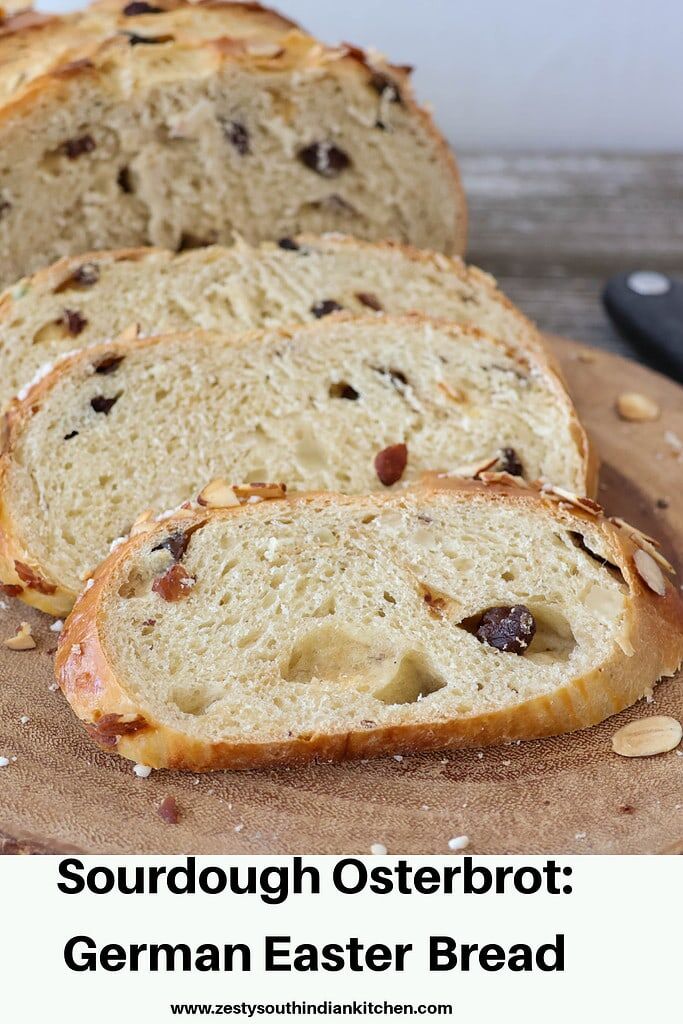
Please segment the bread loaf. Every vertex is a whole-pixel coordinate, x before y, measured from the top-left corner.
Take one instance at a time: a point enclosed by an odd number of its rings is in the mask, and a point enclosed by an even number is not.
[[[560,733],[592,725],[641,698],[660,676],[673,674],[683,658],[682,600],[649,553],[636,545],[628,531],[605,520],[594,507],[579,508],[521,489],[470,484],[364,496],[310,495],[220,510],[188,509],[131,538],[110,555],[76,605],[61,635],[55,670],[64,693],[94,739],[105,748],[154,768],[235,769],[307,759],[341,759],[450,746],[477,746]]]
[[[254,247],[243,241],[230,248],[214,247],[175,254],[165,250],[129,250],[88,254],[65,259],[10,288],[0,299],[0,408],[44,366],[68,351],[116,336],[135,321],[144,335],[199,328],[229,331],[314,320],[323,310],[340,307],[352,314],[368,314],[375,310],[396,314],[415,310],[477,326],[511,344],[537,347],[541,344],[536,329],[495,287],[493,279],[476,268],[468,268],[459,260],[390,243],[368,243],[341,236],[307,236]]]
[[[465,206],[455,161],[428,114],[414,102],[407,71],[349,45],[332,48],[264,13],[229,4],[228,11],[183,6],[178,12],[142,15],[145,24],[122,27],[118,16],[108,31],[68,29],[66,53],[50,41],[46,60],[32,58],[41,48],[41,28],[13,33],[4,45],[26,49],[24,71],[7,71],[19,82],[0,99],[0,150],[13,156],[0,166],[0,229],[6,242],[0,252],[0,284],[9,282],[59,257],[92,249],[151,244],[177,249],[231,239],[235,230],[249,241],[288,236],[301,231],[341,230],[371,239],[390,238],[453,253],[463,251]],[[51,39],[60,30],[47,24],[42,30]]]
[[[583,493],[595,483],[587,442],[565,390],[540,353],[515,349],[479,331],[420,316],[388,317],[375,314],[364,320],[330,315],[313,324],[235,336],[199,332],[117,342],[85,349],[61,361],[10,407],[0,469],[0,579],[26,601],[58,616],[69,609],[82,581],[116,538],[128,532],[136,516],[149,507],[160,511],[183,502],[215,477],[233,482],[286,481],[293,489],[321,488],[355,493],[407,485],[428,470],[470,472],[500,469],[527,479],[544,478]]]

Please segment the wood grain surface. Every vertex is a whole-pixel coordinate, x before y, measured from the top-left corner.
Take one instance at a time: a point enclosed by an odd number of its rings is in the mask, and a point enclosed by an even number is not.
[[[9,853],[37,852],[262,854],[367,853],[372,843],[381,842],[393,853],[447,854],[450,837],[467,834],[472,853],[630,853],[683,852],[683,757],[675,752],[646,759],[622,759],[611,752],[610,739],[616,728],[633,718],[656,713],[683,717],[683,674],[657,687],[652,705],[644,702],[596,728],[570,736],[493,749],[386,758],[372,762],[196,776],[159,770],[145,780],[134,777],[131,763],[95,749],[59,693],[50,689],[56,634],[48,629],[50,620],[12,600],[0,612],[0,638],[10,636],[23,618],[32,623],[38,646],[33,652],[12,652],[0,646],[0,754],[13,758],[0,772],[0,850]],[[665,552],[679,569],[683,563],[683,514],[679,499],[683,482],[683,389],[664,378],[616,356],[553,339],[578,407],[603,456],[600,498],[610,513],[620,514],[663,541]],[[656,423],[626,424],[614,413],[614,400],[622,390],[638,390],[655,399],[663,410]],[[182,816],[176,825],[163,824],[156,810],[165,795],[175,796]]]
[[[503,290],[545,331],[565,335],[627,355],[631,351],[612,326],[599,301],[606,280],[615,273],[643,268],[681,276],[683,272],[683,154],[575,153],[460,153],[456,148],[468,199],[470,218],[468,260],[496,275]]]

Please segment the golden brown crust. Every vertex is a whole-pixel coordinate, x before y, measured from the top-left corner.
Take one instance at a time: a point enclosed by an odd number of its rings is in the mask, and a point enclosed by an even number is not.
[[[139,534],[112,552],[96,573],[92,584],[80,597],[66,623],[58,647],[55,676],[76,714],[105,749],[114,749],[123,756],[155,768],[182,768],[197,771],[250,768],[295,761],[351,759],[397,752],[498,744],[511,740],[536,738],[589,727],[620,711],[642,697],[660,677],[674,674],[683,659],[683,601],[676,587],[667,581],[665,595],[661,598],[648,589],[634,568],[633,556],[637,548],[627,532],[613,525],[599,513],[583,511],[533,489],[450,480],[435,480],[420,487],[427,501],[434,491],[449,491],[487,502],[515,503],[523,507],[542,506],[565,527],[589,522],[601,531],[607,551],[622,573],[629,590],[624,646],[634,648],[630,656],[619,647],[594,671],[574,679],[559,690],[503,710],[451,720],[374,728],[263,743],[202,741],[155,720],[132,700],[108,663],[100,630],[102,602],[119,567],[158,534],[166,534],[174,519],[162,521],[152,533]],[[184,511],[182,529],[232,515],[250,515],[248,506],[233,509]],[[343,498],[337,495],[305,494],[282,498],[291,505],[313,501],[362,503],[363,498]],[[105,719],[107,727],[104,741],[98,726]],[[116,735],[116,721],[121,723],[121,733]]]
[[[56,616],[62,616],[68,613],[76,596],[74,592],[62,586],[57,579],[46,578],[45,569],[26,548],[19,526],[15,523],[8,499],[6,482],[18,439],[35,412],[62,375],[74,367],[85,366],[112,352],[125,354],[131,351],[166,343],[170,339],[183,338],[188,344],[201,342],[206,332],[192,331],[184,333],[119,340],[91,346],[59,358],[46,373],[23,394],[12,401],[5,415],[0,462],[0,583],[11,586],[22,586],[21,594],[16,595],[25,603]],[[570,427],[582,460],[583,493],[595,493],[586,489],[588,484],[596,484],[594,477],[595,457],[577,414],[561,380],[548,360],[541,351],[525,350],[495,339],[490,339],[508,353],[544,374],[556,396],[558,403],[565,407],[570,421]],[[357,322],[365,320],[374,326],[381,320],[400,324],[429,322],[453,330],[455,334],[464,333],[487,337],[486,333],[474,327],[460,328],[448,320],[411,313],[392,317],[375,314],[366,318],[352,318]],[[45,587],[27,586],[17,573],[16,561],[26,564],[36,576],[45,580]],[[273,329],[266,332],[255,330],[225,337],[225,345],[247,338],[255,342],[265,334],[272,337]],[[315,323],[279,328],[283,338],[290,338],[293,334],[318,330]],[[347,314],[335,314],[343,320]]]
[[[54,15],[42,13],[29,8],[6,13],[4,8],[0,8],[0,38],[13,35],[17,33],[45,26],[52,23],[56,20]]]

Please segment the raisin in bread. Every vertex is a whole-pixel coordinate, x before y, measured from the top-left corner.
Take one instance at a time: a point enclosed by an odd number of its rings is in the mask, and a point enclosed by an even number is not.
[[[175,255],[167,250],[133,250],[93,253],[65,259],[10,288],[0,298],[0,408],[46,364],[68,351],[116,336],[135,321],[144,336],[199,327],[229,331],[313,320],[339,307],[353,314],[367,314],[374,310],[396,314],[416,310],[477,326],[514,345],[541,346],[536,328],[496,289],[494,280],[476,268],[467,268],[460,260],[391,243],[365,243],[343,236],[284,238],[279,245],[265,242],[256,248],[241,240],[231,248],[213,247]]]
[[[4,244],[0,253],[0,284],[10,282],[58,257],[96,248],[151,244],[173,248],[232,239],[235,230],[251,241],[291,235],[300,231],[344,230],[370,239],[390,238],[457,254],[464,246],[465,206],[454,158],[426,112],[415,104],[406,71],[348,45],[330,48],[295,28],[265,43],[259,35],[191,39],[152,28],[131,35],[117,31],[107,40],[72,49],[68,64],[58,64],[19,87],[0,104],[0,149],[13,157],[0,167],[0,212]]]
[[[455,471],[476,462],[481,470],[498,468],[529,479],[543,477],[582,493],[593,483],[586,439],[562,384],[540,354],[514,349],[481,332],[414,314],[401,317],[372,316],[366,320],[332,316],[310,325],[235,336],[200,332],[124,341],[88,348],[64,359],[10,408],[0,470],[0,579],[27,602],[58,615],[69,609],[85,575],[99,562],[117,536],[127,533],[137,515],[150,506],[160,511],[183,502],[214,477],[243,482],[284,479],[291,487],[361,492],[406,485],[428,470]]]
[[[105,748],[155,768],[234,769],[316,758],[339,759],[441,747],[476,746],[566,732],[595,724],[640,699],[661,676],[674,674],[683,657],[682,599],[652,557],[593,507],[582,510],[523,489],[461,485],[449,489],[424,487],[388,495],[310,495],[219,510],[189,509],[136,535],[110,555],[76,605],[60,638],[55,670],[64,693],[94,739]]]

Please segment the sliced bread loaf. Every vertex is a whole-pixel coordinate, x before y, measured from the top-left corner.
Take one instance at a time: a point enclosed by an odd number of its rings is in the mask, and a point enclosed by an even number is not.
[[[57,257],[96,248],[149,244],[178,248],[200,242],[231,241],[235,230],[250,241],[291,235],[300,231],[345,230],[370,239],[391,238],[454,253],[463,251],[466,209],[454,158],[426,112],[415,104],[406,70],[348,45],[330,49],[299,30],[270,26],[265,35],[253,27],[255,11],[248,12],[245,33],[180,30],[160,31],[154,15],[146,15],[144,31],[113,29],[110,38],[79,42],[69,50],[67,63],[56,62],[0,100],[0,150],[13,156],[0,165],[0,224],[5,242],[0,253],[0,284],[10,282]],[[208,16],[193,9],[190,18]]]
[[[594,724],[641,698],[660,676],[674,674],[683,657],[683,604],[651,555],[591,507],[578,508],[523,489],[473,485],[367,496],[311,495],[224,510],[189,509],[135,536],[111,554],[75,607],[60,638],[56,669],[63,692],[98,744],[148,766],[199,770],[239,768],[309,759],[339,759],[450,746],[477,746],[565,732]]]
[[[541,343],[535,327],[496,289],[494,280],[476,268],[467,268],[459,259],[389,243],[369,243],[342,236],[306,236],[253,247],[242,240],[231,248],[209,247],[176,255],[167,250],[130,250],[95,253],[65,259],[8,289],[0,299],[0,408],[46,364],[71,350],[116,336],[135,321],[143,336],[199,328],[229,331],[311,321],[339,307],[353,314],[368,314],[374,310],[397,314],[414,310],[480,327],[507,343],[538,347]]]
[[[365,320],[330,316],[314,324],[231,337],[205,332],[123,341],[85,349],[61,361],[10,408],[0,470],[0,579],[37,607],[60,615],[70,607],[83,579],[143,509],[174,507],[216,477],[241,482],[284,480],[292,487],[362,492],[407,484],[429,470],[452,471],[478,462],[480,470],[495,466],[529,479],[543,477],[583,494],[594,484],[586,439],[564,387],[540,354],[514,349],[484,333],[418,315],[391,317],[374,315]]]

